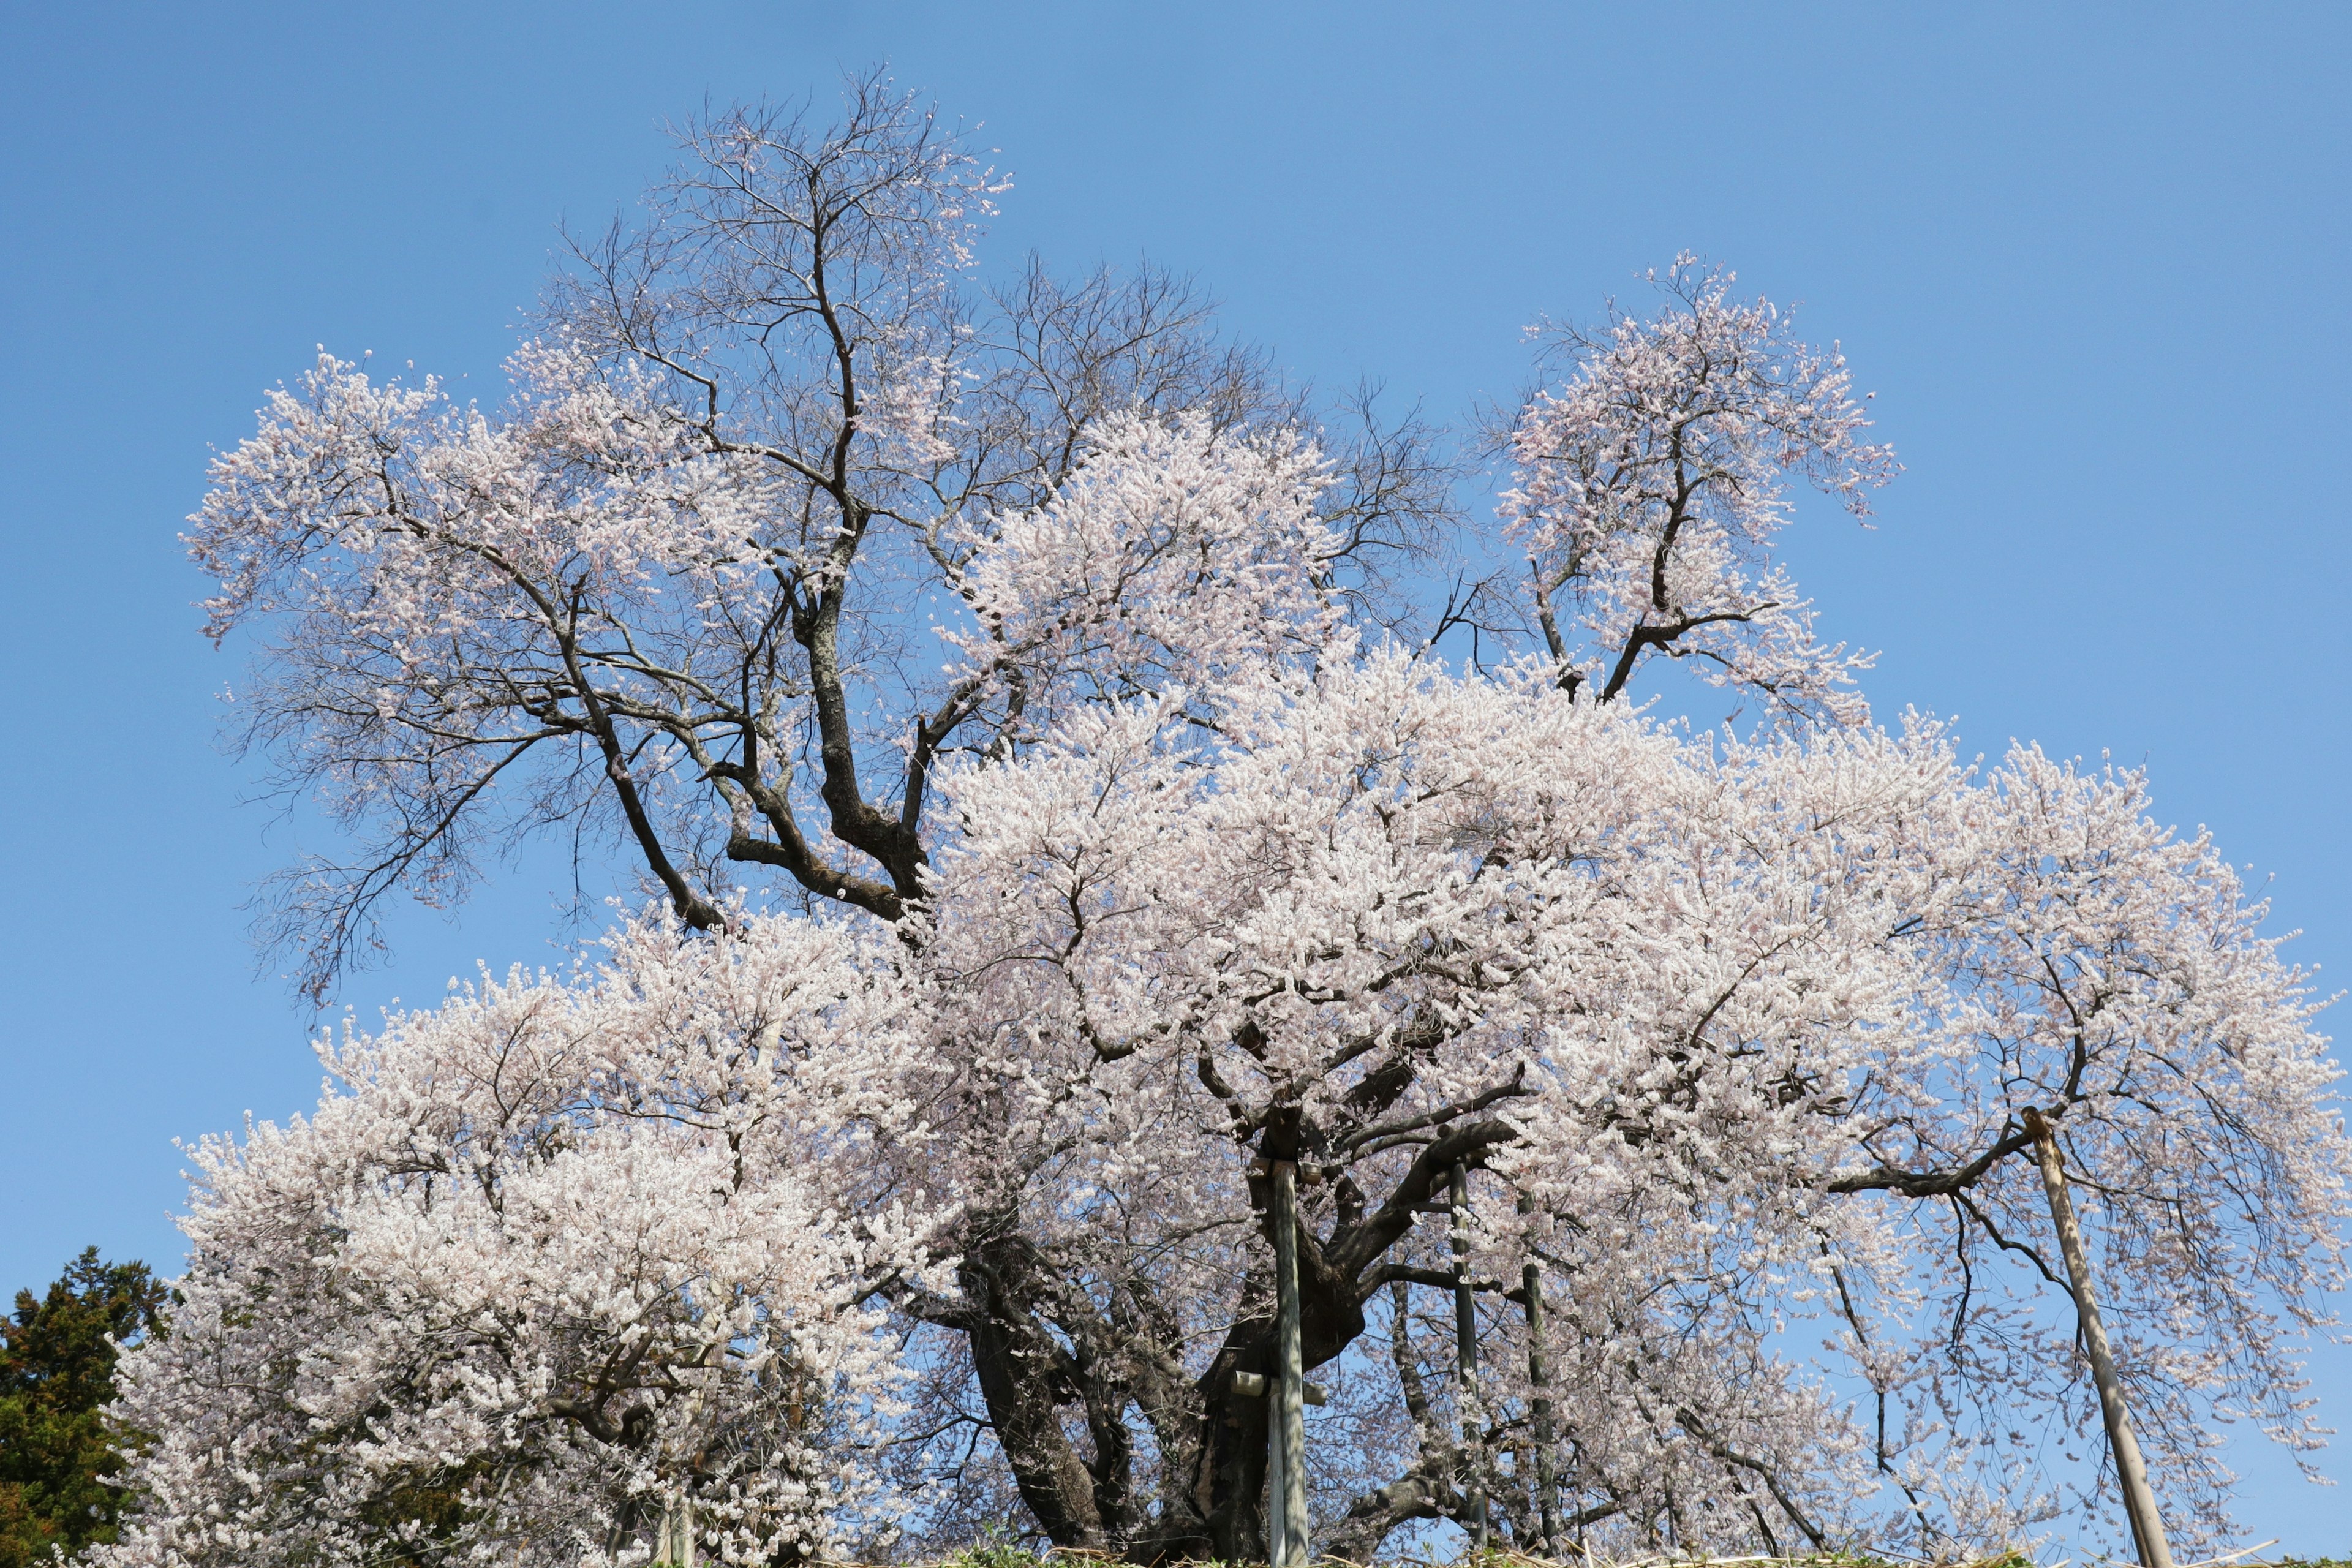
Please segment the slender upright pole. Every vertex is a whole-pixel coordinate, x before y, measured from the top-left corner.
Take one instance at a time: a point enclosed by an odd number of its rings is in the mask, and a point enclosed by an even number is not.
[[[1297,1167],[1291,1161],[1272,1163],[1277,1311],[1277,1379],[1270,1397],[1270,1463],[1269,1530],[1272,1568],[1304,1568],[1309,1558],[1308,1525],[1303,1447],[1305,1396],[1297,1248]],[[1272,1521],[1280,1520],[1278,1543]]]
[[[1546,1556],[1558,1556],[1558,1490],[1554,1462],[1553,1409],[1549,1394],[1540,1271],[1531,1251],[1523,1263],[1522,1286],[1528,1332],[1528,1356],[1540,1537]],[[1523,1194],[1517,1202],[1522,1215],[1531,1212],[1531,1203]]]
[[[1288,1562],[1286,1533],[1287,1491],[1282,1443],[1278,1379],[1271,1380],[1264,1404],[1267,1418],[1267,1443],[1268,1447],[1266,1503],[1267,1561],[1270,1568],[1284,1568]]]
[[[671,1568],[696,1568],[697,1546],[693,1505],[688,1477],[682,1474],[677,1493],[665,1507],[661,1521],[655,1563]],[[709,1389],[709,1382],[698,1383],[688,1405],[686,1429],[690,1433],[697,1432]],[[701,1360],[704,1367],[714,1365],[723,1352],[724,1341],[708,1346]]]
[[[665,1508],[659,1528],[658,1542],[655,1563],[671,1568],[696,1568],[695,1535],[691,1500],[681,1490]]]
[[[2093,1291],[2085,1250],[2066,1184],[2061,1153],[2051,1127],[2036,1110],[2028,1109],[2023,1116],[2026,1131],[2034,1137],[2038,1163],[2069,1277],[2131,1528],[2143,1568],[2174,1568],[2171,1555],[2128,1413]]]
[[[1469,1283],[1468,1191],[1466,1166],[1458,1161],[1452,1170],[1450,1185],[1457,1348],[1457,1370],[1462,1405],[1461,1430],[1465,1461],[1464,1483],[1467,1496],[1467,1527],[1475,1550],[1484,1552],[1489,1545],[1487,1507],[1478,1472],[1483,1434],[1475,1412],[1476,1366],[1476,1331],[1475,1295]]]

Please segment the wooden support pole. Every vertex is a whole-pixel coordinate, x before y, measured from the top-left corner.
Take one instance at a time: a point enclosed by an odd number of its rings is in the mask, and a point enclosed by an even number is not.
[[[2143,1568],[2173,1568],[2173,1562],[2141,1455],[2129,1422],[2127,1408],[2093,1291],[2086,1255],[2066,1184],[2061,1152],[2050,1124],[2036,1110],[2029,1109],[2022,1114],[2025,1130],[2034,1138],[2038,1163],[2077,1309],[2084,1342],[2091,1364],[2127,1516]]]
[[[699,1455],[689,1457],[675,1496],[665,1505],[654,1562],[657,1568],[697,1568],[697,1533],[689,1479]],[[688,1404],[686,1430],[697,1434],[709,1385],[708,1381],[698,1384]],[[705,1368],[716,1367],[724,1352],[725,1341],[717,1342],[706,1348],[700,1362]],[[801,1418],[796,1393],[791,1419],[797,1432]]]
[[[1462,1407],[1461,1431],[1464,1455],[1464,1483],[1467,1497],[1465,1525],[1475,1550],[1483,1553],[1489,1546],[1487,1504],[1478,1474],[1483,1436],[1475,1410],[1476,1393],[1476,1331],[1475,1294],[1469,1282],[1468,1190],[1466,1164],[1457,1162],[1451,1172],[1450,1188],[1457,1345],[1457,1371]]]
[[[660,1568],[696,1568],[696,1544],[691,1500],[682,1489],[665,1507],[659,1527],[655,1563]]]
[[[1554,1464],[1553,1409],[1549,1394],[1540,1271],[1531,1251],[1523,1263],[1522,1284],[1528,1332],[1528,1356],[1540,1541],[1545,1555],[1555,1558],[1559,1555],[1557,1478]],[[1519,1214],[1530,1213],[1531,1202],[1522,1194],[1517,1202]]]
[[[1286,1531],[1287,1489],[1281,1435],[1280,1401],[1277,1394],[1265,1401],[1267,1429],[1266,1532],[1268,1568],[1285,1568],[1289,1561]],[[1279,1378],[1273,1380],[1278,1390]]]
[[[1303,1447],[1305,1392],[1297,1249],[1297,1166],[1292,1161],[1272,1163],[1273,1225],[1275,1233],[1277,1320],[1276,1376],[1269,1403],[1269,1562],[1272,1568],[1305,1568],[1310,1558]]]

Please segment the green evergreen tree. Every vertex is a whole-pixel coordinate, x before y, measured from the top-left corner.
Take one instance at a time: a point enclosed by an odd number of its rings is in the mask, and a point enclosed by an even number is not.
[[[90,1247],[37,1299],[29,1289],[17,1293],[14,1316],[0,1320],[0,1568],[16,1568],[50,1560],[55,1546],[71,1554],[89,1543],[112,1539],[121,1494],[106,1481],[121,1466],[100,1411],[113,1398],[116,1344],[158,1331],[168,1291],[142,1263],[105,1264]]]

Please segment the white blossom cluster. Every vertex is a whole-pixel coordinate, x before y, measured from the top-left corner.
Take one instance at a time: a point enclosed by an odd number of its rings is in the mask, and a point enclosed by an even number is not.
[[[1791,514],[1782,474],[1808,479],[1859,519],[1869,515],[1868,493],[1900,471],[1890,448],[1860,440],[1866,425],[1842,354],[1806,347],[1769,301],[1734,300],[1731,276],[1683,255],[1665,277],[1651,275],[1682,307],[1649,320],[1615,315],[1604,333],[1557,329],[1552,348],[1574,356],[1563,387],[1537,393],[1508,437],[1519,483],[1503,497],[1502,517],[1529,558],[1532,591],[1552,652],[1576,679],[1613,698],[1651,650],[1695,659],[1704,679],[1763,695],[1774,707],[1853,721],[1868,713],[1853,680],[1869,658],[1814,639],[1811,609],[1768,548]],[[1583,640],[1572,647],[1553,600],[1564,592],[1579,612]]]
[[[125,1359],[120,1417],[149,1440],[136,1460],[146,1511],[101,1561],[127,1563],[354,1563],[421,1552],[440,1562],[560,1563],[645,1561],[656,1524],[682,1507],[723,1561],[764,1561],[821,1551],[834,1519],[867,1500],[871,1468],[859,1462],[905,1378],[872,1291],[929,1268],[927,1194],[874,1194],[853,1153],[874,1137],[911,1135],[909,1107],[887,1097],[914,1075],[889,1053],[906,1040],[902,997],[868,977],[873,956],[836,931],[770,922],[745,936],[681,947],[667,926],[632,926],[614,935],[604,964],[570,983],[514,973],[320,1050],[335,1086],[310,1119],[199,1146],[189,1264],[165,1334]]]

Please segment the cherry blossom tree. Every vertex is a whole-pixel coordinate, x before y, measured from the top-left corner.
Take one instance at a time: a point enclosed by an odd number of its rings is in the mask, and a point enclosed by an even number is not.
[[[926,1194],[877,1193],[866,1169],[824,1152],[920,1132],[895,1088],[911,1081],[905,994],[874,983],[856,941],[797,921],[685,945],[659,921],[618,932],[606,964],[570,983],[517,973],[320,1051],[339,1086],[311,1120],[201,1144],[189,1262],[169,1330],[135,1356],[117,1416],[152,1439],[133,1462],[145,1509],[104,1561],[142,1564],[415,1561],[501,1563],[646,1562],[667,1523],[735,1561],[818,1554],[872,1489],[861,1463],[903,1380],[875,1291],[929,1268]]]
[[[372,943],[376,902],[398,888],[442,900],[463,895],[487,847],[558,825],[625,842],[688,925],[708,930],[743,876],[773,872],[807,894],[897,921],[921,891],[928,782],[943,753],[1014,744],[1064,689],[1092,680],[1120,691],[1194,660],[1245,654],[1255,617],[1296,618],[1303,585],[1344,603],[1441,521],[1447,501],[1424,430],[1369,422],[1317,472],[1290,436],[1302,410],[1260,356],[1217,343],[1197,292],[1161,273],[1057,283],[1039,268],[976,302],[959,287],[974,224],[1001,184],[885,81],[856,82],[845,122],[823,133],[785,113],[734,113],[687,130],[688,167],[655,197],[647,224],[583,245],[538,339],[514,359],[515,399],[498,416],[455,404],[443,384],[381,384],[331,356],[268,402],[261,433],[220,459],[191,544],[223,586],[209,606],[215,637],[258,616],[282,626],[241,701],[247,742],[269,754],[287,798],[315,798],[352,833],[352,856],[298,865],[273,890],[265,934],[294,951],[314,992]],[[1219,495],[1202,494],[1105,556],[1034,521],[1099,448],[1190,461],[1192,479],[1256,494],[1258,534],[1195,538],[1227,523]],[[1167,594],[1229,599],[1234,647],[1125,658],[1152,638],[1130,616]],[[956,658],[942,670],[914,607],[937,595],[953,607]],[[1311,501],[1313,537],[1275,525]],[[1231,447],[1252,463],[1202,467]],[[1028,548],[1060,552],[1021,569]]]
[[[1705,679],[1759,693],[1777,707],[1850,722],[1867,715],[1852,679],[1869,660],[1813,638],[1811,610],[1768,550],[1790,513],[1782,474],[1799,473],[1865,518],[1868,492],[1898,472],[1890,449],[1857,439],[1866,426],[1842,356],[1803,345],[1770,302],[1734,300],[1731,277],[1685,255],[1657,284],[1676,306],[1650,320],[1612,313],[1604,331],[1553,327],[1546,356],[1570,367],[1560,390],[1538,389],[1505,437],[1520,482],[1504,496],[1501,514],[1528,557],[1528,593],[1561,681],[1572,689],[1589,682],[1604,703],[1622,694],[1641,663],[1655,654],[1695,660]],[[1563,595],[1575,611],[1576,647],[1560,612]]]
[[[2081,772],[2025,747],[1978,767],[1933,721],[1879,727],[1773,552],[1801,479],[1854,513],[1893,472],[1837,358],[1687,258],[1661,278],[1660,310],[1552,335],[1551,382],[1515,416],[1498,527],[1471,558],[1524,557],[1517,650],[1494,578],[1414,621],[1412,574],[1454,521],[1431,431],[1328,413],[1213,332],[1197,295],[1160,274],[968,288],[974,227],[1003,184],[906,100],[865,80],[835,128],[762,111],[699,123],[644,224],[584,242],[494,414],[325,356],[215,468],[191,544],[221,582],[211,628],[262,639],[245,722],[289,793],[317,792],[359,848],[289,876],[274,917],[318,988],[362,953],[383,897],[461,893],[483,847],[528,829],[610,830],[660,902],[578,977],[498,981],[329,1053],[341,1084],[311,1121],[204,1150],[184,1328],[132,1360],[124,1419],[152,1434],[124,1562],[227,1561],[281,1536],[318,1559],[643,1560],[676,1519],[748,1558],[838,1542],[908,1553],[1008,1516],[1055,1542],[1151,1561],[1262,1550],[1265,1413],[1235,1375],[1272,1366],[1271,1163],[1297,1167],[1304,1356],[1333,1391],[1309,1458],[1319,1545],[1360,1560],[1414,1521],[1485,1517],[1515,1545],[1839,1546],[1900,1526],[1968,1543],[2011,1536],[2056,1507],[2024,1408],[2094,1429],[2022,1126],[2048,1117],[2084,1177],[2127,1380],[2182,1537],[2222,1528],[2228,1483],[2207,1434],[2235,1412],[2296,1448],[2317,1442],[2294,1353],[2343,1275],[2348,1148],[2312,995],[2212,846],[2158,828],[2137,775]],[[1702,737],[1626,698],[1660,654],[1760,701],[1768,724]],[[1465,617],[1507,640],[1466,668],[1439,656]],[[1474,1377],[1430,1293],[1471,1293]]]
[[[1986,1251],[2033,1246],[2037,1193],[2017,1119],[2026,1105],[2062,1110],[2080,1162],[2135,1209],[2106,1233],[2136,1319],[2137,1398],[2172,1451],[2178,1498],[2213,1505],[2222,1486],[2197,1419],[2211,1399],[2252,1411],[2292,1443],[2309,1439],[2273,1312],[2308,1313],[2340,1264],[2346,1151],[2300,980],[2260,938],[2226,864],[2150,826],[2136,778],[2083,778],[2026,749],[1977,778],[1934,726],[1708,747],[1559,689],[1547,660],[1506,679],[1445,677],[1392,654],[1268,692],[1223,714],[1207,759],[1188,715],[1134,708],[1075,727],[1020,767],[973,770],[952,786],[967,833],[947,859],[931,962],[958,966],[953,994],[986,1010],[953,1034],[999,1043],[955,1076],[984,1090],[992,1166],[1034,1140],[1020,1189],[1054,1274],[1146,1300],[1231,1302],[1197,1327],[1171,1322],[1165,1345],[1215,1333],[1219,1357],[1167,1403],[1130,1371],[1138,1406],[1204,1415],[1165,1423],[1159,1462],[1232,1469],[1247,1496],[1257,1451],[1216,1415],[1223,1390],[1265,1350],[1265,1255],[1255,1230],[1223,1260],[1204,1241],[1254,1214],[1251,1155],[1293,1150],[1308,1179],[1302,1270],[1309,1363],[1339,1358],[1386,1299],[1396,1376],[1363,1392],[1393,1420],[1398,1473],[1340,1504],[1330,1549],[1366,1556],[1402,1520],[1454,1515],[1473,1469],[1524,1541],[1537,1533],[1529,1436],[1522,1262],[1557,1281],[1551,1364],[1570,1370],[1570,1515],[1656,1528],[1679,1541],[1827,1544],[1851,1539],[1874,1480],[1954,1534],[2015,1529],[2032,1508],[1970,1402],[2048,1394],[2076,1369],[2035,1299],[2042,1272],[2002,1275]],[[1486,1454],[1463,1455],[1397,1288],[1451,1287],[1444,1230],[1419,1224],[1457,1163],[1482,1169],[1468,1219],[1490,1300]],[[1769,1350],[1786,1321],[1822,1315],[1871,1395],[1858,1411]],[[1079,1346],[1074,1382],[1124,1338],[1112,1313],[1065,1298],[1047,1319]],[[1169,1160],[1185,1126],[1223,1130],[1231,1151]],[[997,1106],[1013,1072],[1029,1116]],[[1169,1235],[1190,1237],[1183,1266],[1160,1255]]]

